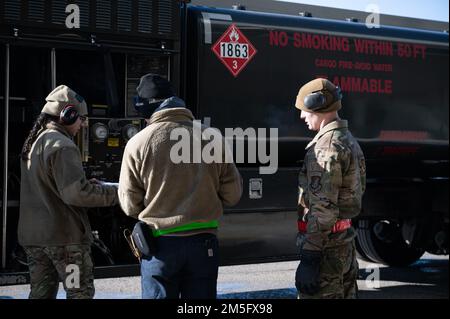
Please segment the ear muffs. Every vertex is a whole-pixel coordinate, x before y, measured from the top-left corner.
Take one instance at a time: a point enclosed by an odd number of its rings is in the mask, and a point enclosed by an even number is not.
[[[336,89],[332,92],[324,90],[313,92],[305,96],[304,101],[304,106],[309,110],[315,112],[322,110],[326,108],[330,105],[342,99],[342,93],[340,88],[336,86]],[[332,94],[332,100],[327,104],[327,95]]]
[[[65,125],[71,125],[75,123],[79,117],[79,114],[77,110],[74,105],[67,105],[60,113],[60,121]]]
[[[153,112],[160,106],[163,100],[151,100],[138,96],[134,96],[133,102],[135,110],[139,113],[138,114],[142,116],[143,118],[148,119],[152,116]]]

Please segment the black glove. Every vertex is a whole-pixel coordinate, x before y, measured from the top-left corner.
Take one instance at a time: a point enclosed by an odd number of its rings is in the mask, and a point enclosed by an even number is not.
[[[310,295],[316,294],[319,290],[319,279],[320,267],[322,256],[322,251],[301,250],[300,255],[300,259],[301,261],[297,269],[296,274],[295,281],[297,290],[302,293]]]

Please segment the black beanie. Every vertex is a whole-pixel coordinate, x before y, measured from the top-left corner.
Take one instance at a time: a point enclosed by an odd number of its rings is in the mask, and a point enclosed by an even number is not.
[[[141,77],[140,82],[136,90],[139,97],[147,99],[165,99],[175,95],[174,90],[171,84],[167,80],[160,76],[156,74],[150,74],[145,75]]]

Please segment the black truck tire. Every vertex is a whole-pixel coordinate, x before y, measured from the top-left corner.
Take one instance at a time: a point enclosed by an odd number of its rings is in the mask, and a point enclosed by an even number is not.
[[[397,224],[389,221],[359,220],[357,227],[357,244],[365,257],[376,263],[380,263],[390,266],[404,267],[409,265],[421,258],[425,251],[424,250],[408,246],[401,235],[401,227]],[[387,238],[381,239],[376,230],[380,223],[385,223],[386,225],[390,225],[390,236]]]
[[[357,258],[367,262],[373,262],[366,254],[362,248],[358,240],[358,238],[356,238],[355,241],[356,254]]]

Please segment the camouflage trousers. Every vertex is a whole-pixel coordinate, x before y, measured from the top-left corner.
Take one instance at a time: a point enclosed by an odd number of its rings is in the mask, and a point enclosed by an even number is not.
[[[31,291],[29,297],[31,299],[55,299],[57,295],[59,286],[59,281],[62,281],[66,294],[67,299],[92,299],[95,292],[94,286],[93,267],[91,256],[90,245],[68,245],[66,246],[48,246],[44,247],[30,246],[24,247],[28,260],[30,275],[30,281]]]
[[[328,248],[323,251],[323,256],[320,268],[319,283],[320,281],[320,289],[318,293],[314,295],[299,294],[299,299],[357,299],[357,288],[358,264],[356,257],[356,252],[354,240],[343,245]]]

